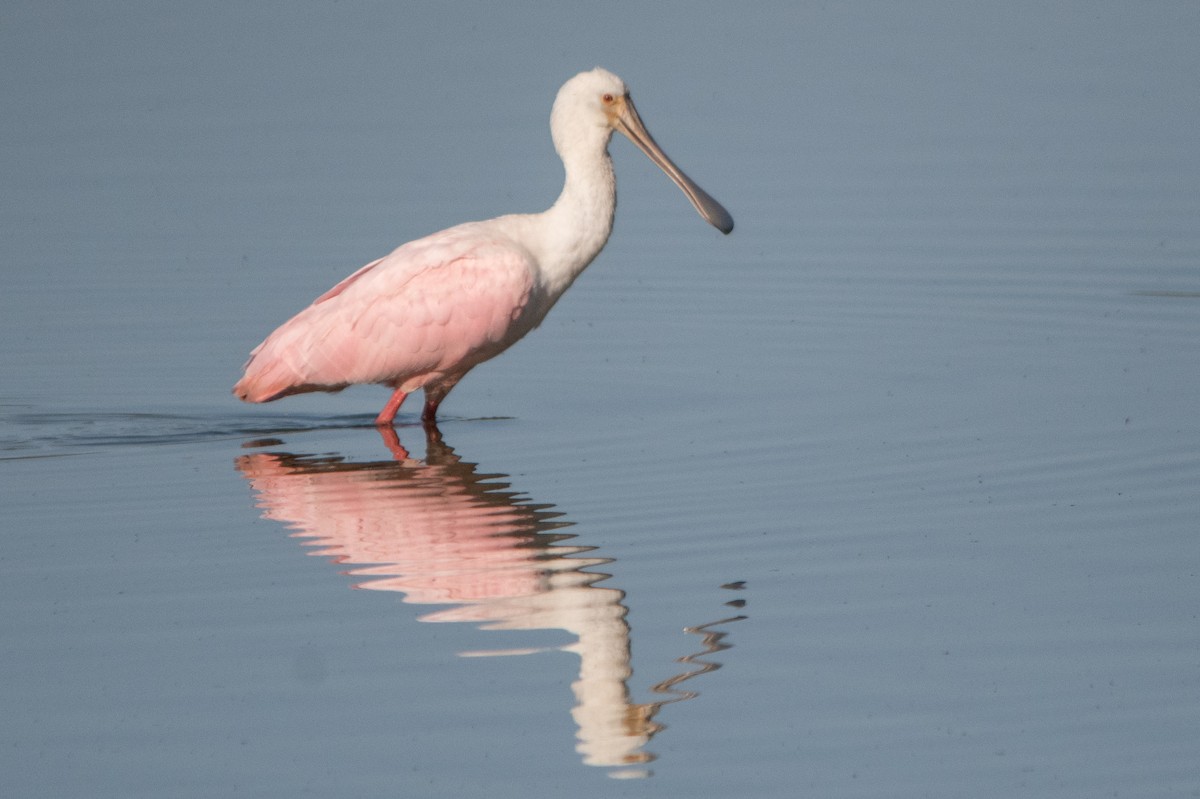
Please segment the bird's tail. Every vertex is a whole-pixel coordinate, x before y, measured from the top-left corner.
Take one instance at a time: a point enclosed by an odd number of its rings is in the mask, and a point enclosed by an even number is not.
[[[288,395],[305,391],[303,378],[279,358],[258,358],[256,352],[244,366],[245,373],[233,388],[233,394],[243,401],[255,403],[269,402]]]

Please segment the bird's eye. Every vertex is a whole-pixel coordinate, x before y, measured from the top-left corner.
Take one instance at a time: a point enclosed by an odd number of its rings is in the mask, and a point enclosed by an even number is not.
[[[613,94],[609,93],[602,94],[602,102],[607,105],[610,105],[615,102],[615,98]]]

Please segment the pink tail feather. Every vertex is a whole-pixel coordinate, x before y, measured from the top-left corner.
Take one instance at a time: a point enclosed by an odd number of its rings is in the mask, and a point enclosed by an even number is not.
[[[254,403],[269,402],[291,394],[315,390],[315,387],[304,386],[303,378],[279,359],[264,359],[253,356],[245,366],[245,374],[233,388],[233,393],[241,400]]]

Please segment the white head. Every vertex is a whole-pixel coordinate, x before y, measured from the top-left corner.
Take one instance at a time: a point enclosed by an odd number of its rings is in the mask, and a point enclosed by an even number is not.
[[[673,164],[647,131],[634,106],[624,82],[611,72],[598,67],[590,71],[580,73],[566,82],[558,92],[551,115],[551,130],[556,150],[567,164],[575,157],[594,158],[603,156],[613,131],[619,131],[626,136],[667,174],[684,192],[703,217],[725,234],[733,230],[733,221],[728,212]]]
[[[604,98],[626,97],[627,90],[623,82],[615,75],[601,68],[579,74],[567,81],[560,89],[556,97],[551,114],[551,128],[556,148],[562,156],[591,144],[590,149],[607,144],[613,130],[607,111],[611,98],[606,105]]]

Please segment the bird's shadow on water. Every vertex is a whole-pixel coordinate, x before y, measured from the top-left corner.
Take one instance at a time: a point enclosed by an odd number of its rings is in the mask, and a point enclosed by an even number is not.
[[[89,411],[50,411],[16,405],[0,405],[0,461],[78,455],[114,447],[193,444],[229,440],[259,439],[268,445],[274,437],[310,432],[375,428],[372,414],[339,415],[238,413],[215,415],[210,412],[180,413]],[[510,421],[510,417],[448,418],[444,421],[456,423]],[[397,428],[422,427],[419,419],[414,415],[411,419],[398,418]]]

